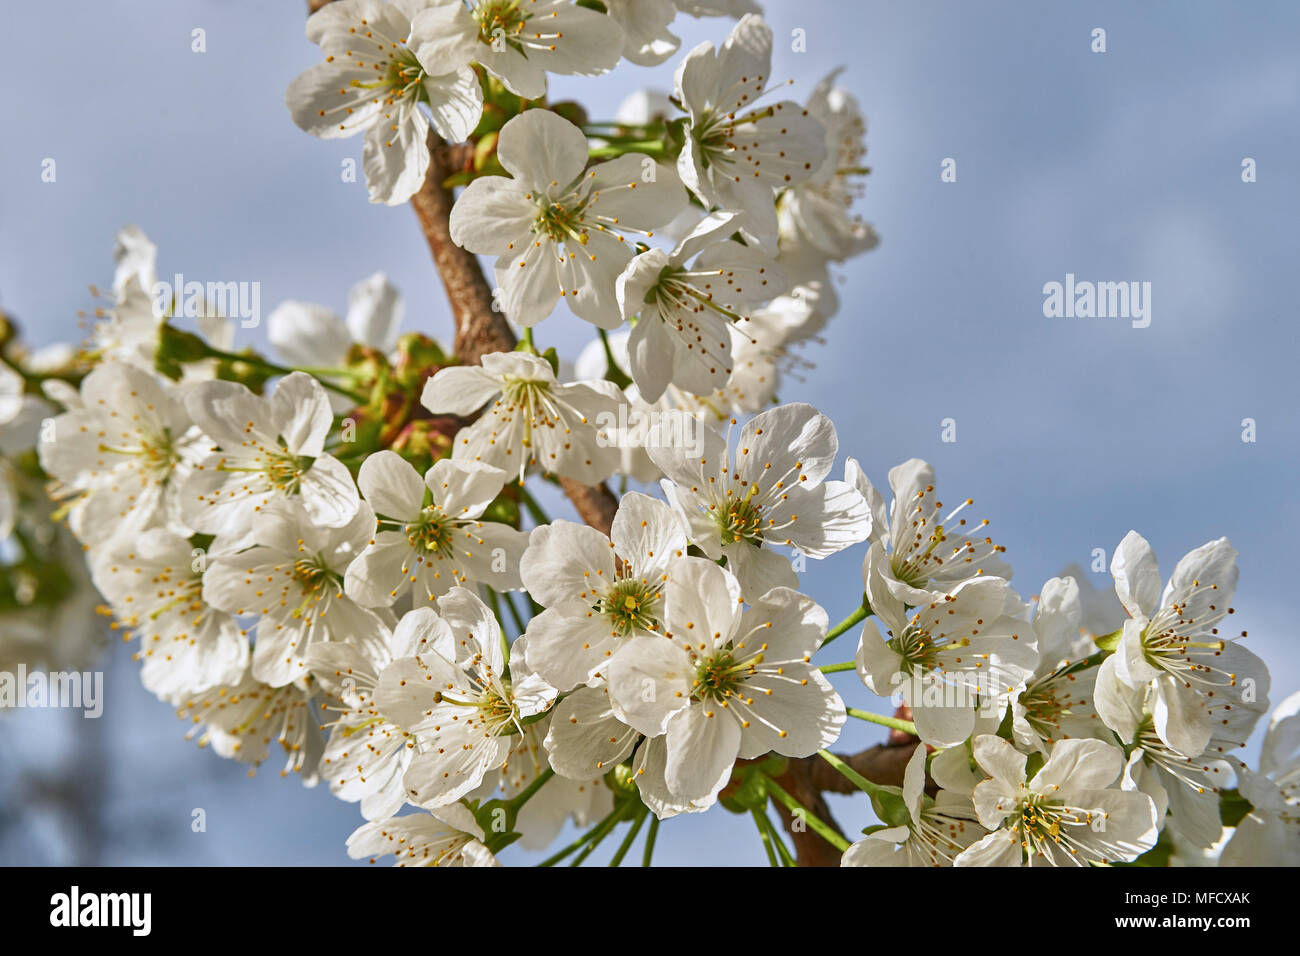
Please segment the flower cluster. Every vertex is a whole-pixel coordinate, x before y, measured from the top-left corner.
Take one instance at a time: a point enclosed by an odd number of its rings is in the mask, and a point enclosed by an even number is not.
[[[1296,862],[1300,854],[1299,696],[1274,713],[1258,771],[1236,755],[1268,709],[1268,671],[1230,626],[1237,554],[1222,537],[1186,554],[1163,583],[1150,544],[1131,531],[1110,563],[1124,618],[1097,625],[1073,576],[1049,579],[1028,602],[1011,585],[1012,568],[970,499],[944,504],[931,465],[915,458],[890,470],[886,496],[853,457],[840,465],[836,426],[812,406],[775,397],[837,310],[831,270],[878,241],[853,209],[865,181],[865,118],[834,72],[798,102],[772,76],[772,32],[753,3],[674,0],[335,0],[306,22],[324,59],[290,83],[285,100],[296,125],[322,139],[361,135],[370,200],[398,206],[424,190],[460,189],[443,227],[464,258],[491,256],[495,313],[474,317],[449,281],[458,322],[493,322],[511,338],[481,355],[449,354],[422,330],[403,332],[403,298],[381,273],[354,287],[345,316],[304,300],[281,303],[267,323],[276,359],[233,346],[234,326],[209,308],[193,329],[153,293],[157,250],[137,228],[119,234],[114,284],[81,349],[27,355],[6,319],[0,340],[0,528],[21,553],[6,565],[0,609],[25,643],[0,638],[0,663],[30,651],[32,608],[85,614],[88,596],[135,645],[144,683],[220,755],[257,767],[281,744],[286,769],[358,806],[364,823],[347,842],[348,855],[409,865],[493,865],[509,844],[545,849],[569,820],[590,830],[550,859],[583,858],[624,822],[620,861],[649,817],[648,860],[660,820],[719,807],[752,816],[774,864],[795,858],[767,814],[770,804],[835,848],[844,865],[1100,865],[1214,850],[1227,862]],[[678,54],[677,14],[735,18],[728,36],[680,56],[671,97],[640,96],[606,124],[547,96],[549,75],[601,76],[622,61],[655,66]],[[780,784],[796,761],[824,762],[854,783],[880,820],[853,843]],[[911,750],[896,779],[869,779],[832,751],[850,717],[889,726]],[[853,549],[862,557],[862,586],[840,626],[800,586],[808,562]],[[535,344],[534,331],[562,305],[597,336],[572,365]],[[607,521],[550,519],[539,499],[551,484],[605,498]],[[826,675],[848,671],[896,710],[892,718],[847,706]],[[816,655],[862,623],[854,661],[814,663]],[[43,482],[58,521],[32,536],[29,501]],[[435,153],[465,143],[463,166],[446,170]]]

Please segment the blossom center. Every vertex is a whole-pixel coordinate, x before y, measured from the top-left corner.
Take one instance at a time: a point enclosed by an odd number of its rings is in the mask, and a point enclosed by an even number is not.
[[[490,46],[497,52],[505,52],[500,48],[506,43],[518,50],[522,47],[518,40],[518,36],[532,15],[520,9],[521,5],[520,0],[489,0],[478,4],[473,15],[479,26],[479,41]]]
[[[1022,847],[1032,855],[1044,856],[1047,844],[1052,842],[1074,855],[1078,852],[1071,834],[1071,828],[1088,827],[1092,824],[1092,814],[1087,811],[1068,807],[1051,801],[1045,794],[1033,793],[1022,797],[1019,806],[1018,817],[1013,827],[1020,835]]]
[[[615,582],[598,602],[596,610],[608,619],[619,636],[625,636],[635,631],[657,631],[660,596],[660,589],[652,587],[642,580],[626,579]]]
[[[555,242],[573,241],[583,246],[587,245],[589,238],[584,217],[586,203],[582,201],[567,203],[563,201],[547,201],[539,203],[538,217],[534,224],[533,231],[545,235]]]
[[[738,661],[731,650],[725,650],[698,664],[694,684],[694,697],[702,701],[711,700],[722,701],[736,694],[744,680],[755,673],[757,665],[762,662],[763,657],[761,653]]]
[[[386,70],[383,82],[395,99],[401,99],[413,94],[419,96],[423,94],[423,81],[427,73],[413,53],[409,49],[401,48],[391,59]]]
[[[101,443],[98,447],[99,451],[138,459],[143,470],[156,473],[169,471],[179,460],[179,456],[169,432],[165,428],[155,435],[140,434],[133,447],[117,447]]]
[[[439,556],[450,553],[454,530],[452,524],[437,507],[431,506],[424,509],[417,521],[405,526],[404,530],[411,547],[431,552]]]
[[[761,542],[762,538],[761,528],[763,517],[763,507],[755,500],[759,491],[758,484],[751,484],[748,492],[734,502],[714,512],[719,527],[722,544],[727,545],[746,540]]]

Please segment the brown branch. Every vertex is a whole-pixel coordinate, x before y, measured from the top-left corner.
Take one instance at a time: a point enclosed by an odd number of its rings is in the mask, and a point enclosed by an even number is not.
[[[449,218],[454,201],[451,191],[441,185],[449,176],[466,168],[472,157],[472,148],[445,145],[431,130],[429,137],[431,160],[425,183],[411,200],[448,297],[455,324],[454,352],[461,362],[478,364],[484,354],[514,350],[517,340],[502,312],[493,308],[493,294],[475,255],[455,244],[449,234]],[[608,535],[618,501],[605,484],[589,486],[561,477],[561,486],[584,522]]]
[[[424,184],[410,200],[443,283],[452,312],[455,326],[454,353],[465,364],[478,364],[484,354],[514,350],[516,338],[503,313],[493,308],[493,294],[475,255],[455,244],[450,237],[449,218],[454,201],[451,191],[440,184],[456,170],[445,165],[451,155],[437,135],[430,130],[428,142],[431,160]]]

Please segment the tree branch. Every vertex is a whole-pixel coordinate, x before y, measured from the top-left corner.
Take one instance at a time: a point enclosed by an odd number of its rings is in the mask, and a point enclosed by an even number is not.
[[[455,244],[449,235],[449,218],[454,201],[453,193],[441,185],[452,174],[462,170],[473,154],[465,148],[447,145],[431,131],[429,135],[430,165],[424,184],[411,200],[448,297],[455,324],[454,352],[463,363],[478,364],[484,354],[514,350],[517,340],[503,313],[493,308],[493,294],[475,255]],[[561,477],[561,486],[584,522],[608,535],[618,501],[605,484],[589,486]]]
[[[450,237],[449,218],[454,201],[452,193],[440,184],[455,170],[445,165],[451,156],[438,136],[430,130],[428,143],[431,159],[425,183],[410,200],[443,283],[452,312],[455,326],[454,353],[465,364],[478,364],[484,354],[514,350],[516,338],[503,313],[493,309],[493,294],[475,255],[455,244]]]

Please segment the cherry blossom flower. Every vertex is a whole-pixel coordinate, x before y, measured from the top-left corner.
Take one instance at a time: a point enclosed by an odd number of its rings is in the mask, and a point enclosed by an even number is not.
[[[645,401],[656,402],[671,383],[705,397],[726,385],[732,374],[731,325],[736,322],[742,335],[751,308],[769,301],[784,290],[784,280],[767,255],[726,239],[736,231],[737,215],[721,212],[706,218],[669,253],[655,248],[635,257],[617,280],[618,299],[624,318],[638,317],[627,346],[631,375]]]
[[[826,635],[826,613],[810,599],[787,588],[773,588],[742,611],[738,582],[728,571],[704,559],[684,558],[690,567],[672,577],[665,588],[665,625],[669,641],[659,636],[637,638],[610,662],[608,681],[613,709],[625,723],[649,737],[665,736],[664,782],[675,799],[710,804],[729,779],[736,758],[755,758],[770,751],[791,756],[807,756],[835,742],[845,719],[844,704],[823,675],[808,662]]]
[[[1013,732],[1016,744],[1027,751],[1047,752],[1049,745],[1060,739],[1104,736],[1105,731],[1092,701],[1098,667],[1087,665],[1087,651],[1082,657],[1076,656],[1073,649],[1078,646],[1081,611],[1079,586],[1073,577],[1057,577],[1045,583],[1038,598],[1033,624],[1039,655],[1038,665],[1026,681],[1024,689],[1012,698]]]
[[[375,705],[387,718],[416,736],[419,745],[403,779],[409,801],[428,808],[445,807],[480,787],[486,775],[505,764],[512,750],[511,733],[522,729],[521,722],[550,708],[555,691],[537,679],[514,682],[506,676],[499,624],[481,600],[464,588],[455,588],[438,600],[438,612],[419,607],[402,618],[403,623],[413,615],[429,649],[391,662],[380,675],[374,695]]]
[[[241,384],[221,381],[199,383],[185,393],[185,406],[191,417],[217,445],[186,478],[180,489],[182,519],[192,528],[209,534],[244,534],[253,515],[275,498],[298,501],[314,524],[336,528],[349,523],[358,512],[359,495],[347,468],[323,448],[333,420],[324,388],[310,376],[297,371],[281,380],[269,400],[255,395]]]
[[[778,202],[778,217],[782,245],[807,243],[828,259],[843,260],[873,248],[880,241],[874,229],[852,213],[852,207],[860,192],[859,179],[867,172],[864,166],[866,122],[855,98],[846,89],[835,85],[838,68],[818,84],[807,103],[807,110],[824,126],[827,150],[822,164],[808,180],[782,192]]]
[[[201,746],[209,746],[220,756],[258,767],[270,756],[272,743],[276,743],[287,759],[280,776],[293,772],[300,774],[304,786],[314,786],[319,780],[317,770],[323,747],[323,738],[313,704],[316,692],[304,681],[273,688],[246,673],[238,682],[188,696],[178,707],[177,716],[194,724],[186,738],[198,737]]]
[[[415,753],[416,737],[387,718],[374,703],[380,673],[394,660],[429,652],[439,634],[421,626],[422,615],[406,615],[389,634],[387,626],[369,636],[357,635],[355,640],[312,645],[305,654],[314,679],[341,703],[331,708],[336,713],[321,761],[321,771],[335,796],[348,802],[359,802],[362,814],[368,820],[381,820],[394,815],[405,802],[404,775]]]
[[[615,294],[615,282],[634,254],[625,237],[645,233],[674,219],[687,203],[686,194],[677,178],[643,154],[629,153],[587,169],[588,141],[575,125],[547,110],[533,109],[511,119],[500,132],[496,157],[513,178],[486,176],[473,180],[456,202],[449,221],[452,240],[474,253],[497,256],[496,274],[505,313],[518,324],[531,327],[549,316],[562,297],[574,314],[604,329],[616,328],[623,320]]]
[[[685,144],[677,163],[682,180],[707,208],[744,210],[743,235],[766,251],[775,254],[778,246],[778,222],[775,205],[775,190],[796,186],[815,174],[826,158],[825,131],[820,122],[797,103],[785,99],[761,108],[758,101],[770,91],[772,31],[760,16],[748,14],[739,21],[720,50],[706,40],[689,53],[676,70],[675,93],[690,117]]]
[[[668,505],[637,493],[629,493],[622,498],[608,538],[592,528],[560,520],[533,529],[522,561],[521,578],[530,597],[546,608],[530,622],[527,633],[528,665],[560,691],[600,679],[619,654],[639,637],[663,634],[663,594],[687,548],[686,530],[678,515]]]
[[[427,144],[429,123],[419,106],[428,106],[435,131],[451,143],[466,140],[477,124],[483,107],[479,81],[469,65],[475,54],[474,46],[447,35],[439,4],[431,0],[385,3],[380,0],[337,0],[318,9],[307,21],[307,38],[318,45],[327,59],[298,76],[288,87],[285,99],[294,121],[303,130],[322,139],[338,139],[364,132],[363,163],[371,202],[395,205],[403,203],[423,185],[430,160]]]
[[[347,840],[347,854],[354,859],[370,858],[372,864],[376,857],[390,855],[395,857],[394,866],[467,867],[500,866],[482,841],[486,838],[471,812],[460,804],[454,804],[429,812],[419,812],[367,823],[356,830]]]
[[[1238,823],[1219,860],[1219,866],[1300,866],[1300,691],[1285,699],[1273,713],[1262,747],[1258,772],[1238,767],[1239,789],[1252,805],[1251,812]]]
[[[239,617],[259,617],[251,664],[254,678],[277,688],[307,676],[307,651],[317,643],[378,634],[387,621],[373,610],[359,606],[344,593],[344,574],[349,563],[360,553],[374,526],[373,511],[363,505],[348,524],[336,529],[314,524],[291,502],[273,502],[256,514],[242,550],[214,555],[204,577],[202,595],[207,604]]]
[[[1153,549],[1136,531],[1129,531],[1113,555],[1111,565],[1116,591],[1130,618],[1124,624],[1118,648],[1102,663],[1097,679],[1096,702],[1103,719],[1115,730],[1114,715],[1125,712],[1125,689],[1155,683],[1152,711],[1155,728],[1161,739],[1184,756],[1196,758],[1206,749],[1216,726],[1231,708],[1243,708],[1261,716],[1267,709],[1267,672],[1262,661],[1219,627],[1233,612],[1231,605],[1238,578],[1236,552],[1224,537],[1207,543],[1181,558],[1161,595],[1159,571]]]
[[[858,675],[879,696],[893,696],[911,708],[918,735],[931,746],[948,747],[968,739],[976,727],[976,712],[999,716],[1014,693],[1019,690],[1038,662],[1035,634],[1025,618],[1025,605],[1002,579],[990,577],[970,578],[946,594],[934,596],[923,605],[910,608],[893,595],[869,569],[884,558],[880,542],[872,544],[865,575],[867,600],[875,616],[864,627],[856,657]]]
[[[525,99],[539,99],[547,94],[547,72],[565,75],[596,76],[609,72],[618,64],[623,49],[624,35],[617,19],[565,0],[459,0],[430,0],[433,9],[421,21],[432,25],[432,37],[424,51],[434,58],[463,55],[465,51],[513,93]]]
[[[848,460],[845,475],[869,503],[873,517],[871,539],[888,551],[887,560],[873,561],[872,570],[896,598],[914,606],[927,603],[932,594],[950,592],[954,586],[971,577],[986,574],[1010,580],[1011,568],[998,557],[1006,549],[977,533],[989,524],[983,519],[972,534],[967,531],[967,519],[957,517],[974,502],[970,498],[944,516],[935,489],[934,469],[927,462],[912,458],[888,472],[894,499],[887,512],[882,497],[853,458]]]
[[[956,858],[956,866],[1077,866],[1133,860],[1156,844],[1158,820],[1154,803],[1146,794],[1114,788],[1124,766],[1123,752],[1099,740],[1066,740],[1056,743],[1039,771],[1027,780],[1027,757],[1006,741],[991,735],[981,735],[974,740],[974,758],[991,778],[975,786],[973,799],[981,824],[993,831]]]
[[[133,366],[114,362],[100,365],[82,381],[80,391],[82,407],[54,417],[52,432],[37,446],[43,469],[63,484],[59,494],[73,498],[69,524],[81,539],[94,545],[119,534],[130,536],[154,526],[165,525],[187,533],[184,501],[193,466],[202,458],[207,446],[193,429],[178,391],[164,388],[152,375]]]
[[[361,466],[357,481],[366,502],[376,510],[379,526],[362,552],[347,568],[345,586],[350,597],[367,606],[388,606],[410,590],[417,604],[432,602],[455,586],[481,582],[501,591],[520,588],[520,561],[527,543],[527,535],[501,523],[480,520],[485,509],[494,500],[508,477],[501,469],[474,462],[440,459],[421,479],[415,469],[395,452],[384,450],[370,455]]]
[[[695,442],[669,441],[661,435],[648,439],[648,454],[666,477],[663,486],[666,496],[687,522],[691,542],[714,560],[724,557],[747,594],[759,595],[774,586],[794,586],[798,580],[788,557],[773,549],[777,546],[791,547],[807,557],[822,558],[863,540],[871,533],[871,517],[863,496],[843,481],[825,481],[839,447],[833,423],[811,406],[798,403],[780,406],[757,415],[742,428],[733,459],[725,437],[702,425],[697,434],[700,448],[687,447]]]
[[[620,454],[613,442],[601,438],[596,426],[607,415],[613,421],[623,397],[617,386],[607,380],[560,384],[548,362],[535,355],[515,352],[487,354],[479,367],[448,367],[430,378],[421,397],[425,407],[436,414],[470,416],[487,406],[476,422],[456,433],[454,453],[455,460],[484,463],[522,477],[530,466],[588,484],[603,481],[618,468]]]
[[[249,663],[249,641],[233,617],[203,601],[202,588],[209,555],[191,545],[190,541],[162,528],[153,528],[130,538],[117,537],[96,555],[92,566],[93,582],[112,608],[119,626],[139,637],[140,645],[135,657],[142,662],[143,685],[164,701],[177,705],[187,695],[239,682]]]
[[[841,867],[911,866],[951,866],[956,857],[972,844],[986,836],[988,831],[980,826],[970,795],[947,789],[939,789],[933,798],[925,794],[927,747],[917,746],[906,767],[902,792],[905,819],[891,820],[888,826],[875,830],[851,845],[842,857]]]

